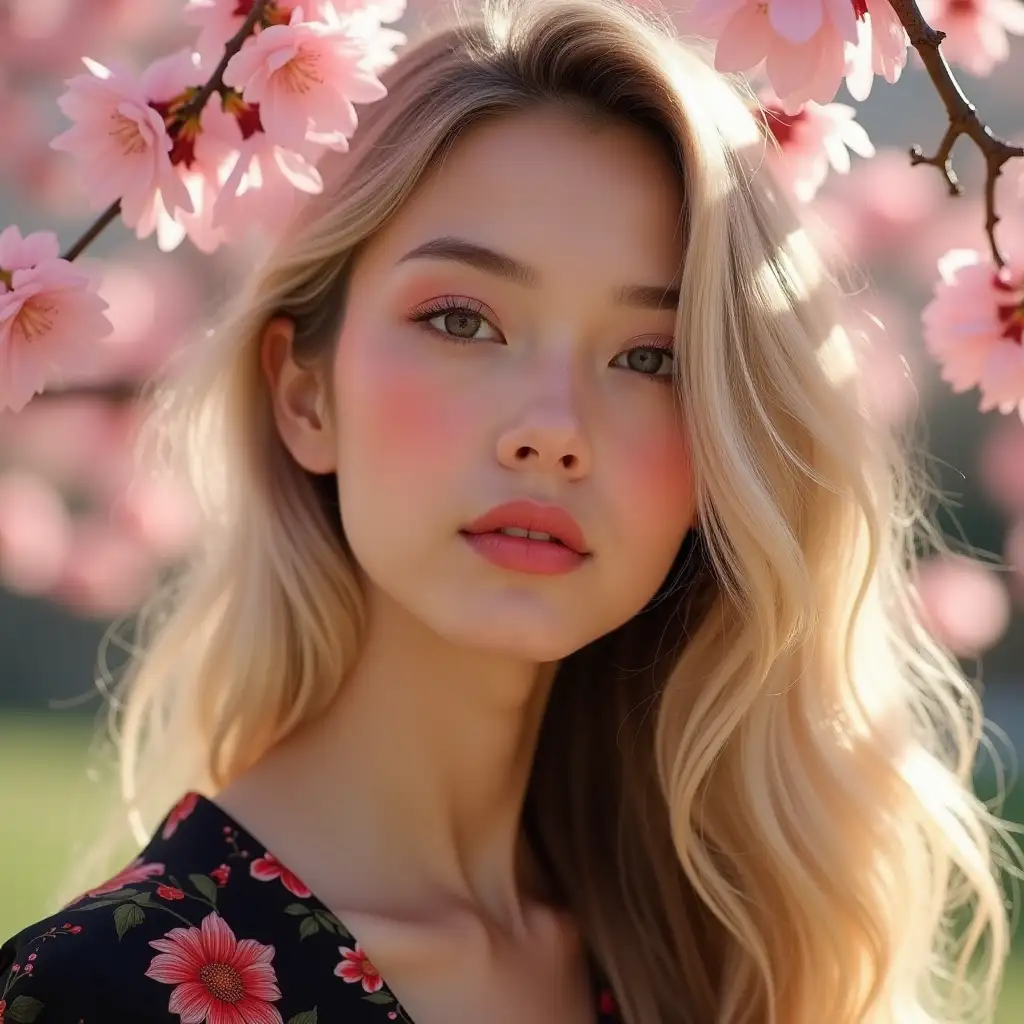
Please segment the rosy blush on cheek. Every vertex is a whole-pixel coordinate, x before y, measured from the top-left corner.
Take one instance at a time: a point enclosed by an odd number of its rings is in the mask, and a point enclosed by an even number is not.
[[[678,517],[682,526],[692,514],[694,495],[693,469],[688,447],[684,442],[676,437],[661,442],[637,445],[622,466],[619,493],[629,495],[630,514],[634,525],[657,523],[664,524],[667,516]]]
[[[368,372],[358,373],[358,397],[354,396],[345,417],[371,450],[381,457],[414,464],[433,463],[465,437],[470,427],[457,399],[436,375],[425,371],[420,361],[392,359]]]

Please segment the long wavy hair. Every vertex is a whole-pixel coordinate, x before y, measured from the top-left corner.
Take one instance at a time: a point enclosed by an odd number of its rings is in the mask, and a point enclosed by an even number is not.
[[[983,722],[976,692],[917,624],[911,577],[920,503],[902,446],[862,410],[853,343],[840,326],[841,296],[787,202],[760,168],[762,137],[746,96],[657,19],[617,0],[504,0],[409,47],[383,76],[389,95],[364,109],[349,153],[331,159],[324,194],[311,200],[181,377],[160,393],[158,439],[188,474],[202,505],[204,525],[196,551],[141,618],[142,638],[117,700],[124,792],[140,837],[186,788],[215,793],[336,698],[359,651],[363,622],[361,585],[339,519],[335,482],[302,471],[278,439],[258,352],[264,326],[276,315],[294,320],[298,358],[329,361],[344,313],[346,284],[361,246],[387,222],[465,129],[488,118],[560,103],[582,118],[628,122],[649,132],[678,171],[684,192],[686,252],[677,322],[677,386],[688,424],[698,498],[698,519],[660,593],[634,620],[565,659],[558,669],[528,790],[523,821],[559,902],[571,911],[630,1024],[844,1024],[991,1020],[1010,931],[999,873],[1008,840],[970,785]]]

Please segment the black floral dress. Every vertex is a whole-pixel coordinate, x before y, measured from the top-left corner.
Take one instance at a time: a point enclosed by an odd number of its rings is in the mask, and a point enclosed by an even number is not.
[[[171,810],[139,857],[108,882],[93,889],[51,917],[25,929],[0,947],[0,1024],[381,1024],[396,1021],[414,1024],[356,940],[303,883],[216,804],[190,792]],[[610,991],[595,979],[596,1024],[619,1024]]]

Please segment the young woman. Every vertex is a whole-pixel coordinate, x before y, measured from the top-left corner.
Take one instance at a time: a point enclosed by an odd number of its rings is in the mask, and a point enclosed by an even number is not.
[[[761,170],[762,138],[742,96],[680,42],[613,0],[519,0],[410,48],[386,76],[388,97],[366,108],[350,152],[336,159],[329,187],[303,211],[176,394],[181,453],[208,514],[203,541],[130,678],[124,711],[125,772],[145,847],[121,874],[10,940],[0,958],[0,1019],[55,1024],[139,1022],[414,1024],[825,1024],[990,1019],[1008,937],[989,818],[968,785],[981,716],[971,689],[914,624],[908,575],[913,503],[897,451],[859,407],[856,372],[831,286],[792,213]]]

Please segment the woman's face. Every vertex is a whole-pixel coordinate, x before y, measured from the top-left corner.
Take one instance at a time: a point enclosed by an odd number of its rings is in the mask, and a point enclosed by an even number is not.
[[[545,110],[491,121],[465,134],[439,167],[363,253],[354,270],[333,372],[334,418],[331,427],[344,530],[371,586],[450,641],[541,662],[560,659],[633,617],[659,589],[693,520],[694,500],[687,440],[671,377],[673,332],[681,262],[681,183],[653,141],[630,126],[585,127],[563,110]],[[495,532],[503,526],[555,534],[568,544]],[[531,507],[479,520],[496,507],[525,500]],[[577,536],[558,518],[544,518],[553,509],[569,515],[580,529]]]

